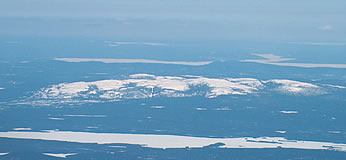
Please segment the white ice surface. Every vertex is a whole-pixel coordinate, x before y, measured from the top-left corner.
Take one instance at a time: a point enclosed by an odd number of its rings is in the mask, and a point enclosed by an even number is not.
[[[333,150],[340,151],[346,151],[346,144],[326,142],[293,140],[288,140],[282,137],[264,137],[254,138],[250,137],[230,138],[218,138],[196,137],[187,136],[167,135],[138,134],[101,133],[79,132],[61,131],[51,131],[47,132],[0,132],[0,137],[6,138],[27,139],[49,140],[70,142],[85,143],[110,144],[120,143],[121,144],[133,144],[142,145],[143,147],[156,148],[184,148],[188,147],[193,148],[199,148],[218,143],[222,143],[225,144],[219,147],[221,148],[285,148],[308,149]]]

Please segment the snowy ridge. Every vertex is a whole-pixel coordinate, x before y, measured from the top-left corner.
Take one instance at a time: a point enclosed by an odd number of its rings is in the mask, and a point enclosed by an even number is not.
[[[323,94],[321,87],[313,84],[290,80],[281,80],[277,79],[264,81],[252,78],[210,78],[199,76],[159,76],[147,74],[135,74],[129,76],[128,79],[118,80],[102,80],[90,82],[82,82],[62,83],[45,88],[43,88],[35,92],[28,100],[19,103],[25,104],[38,105],[62,104],[75,103],[97,103],[127,99],[138,99],[156,97],[180,97],[203,96],[209,98],[213,98],[224,95],[245,95],[258,93],[262,90],[266,88],[274,87],[274,91],[278,91],[284,93],[310,95]]]
[[[287,93],[292,94],[297,94],[310,95],[323,94],[324,92],[325,91],[321,90],[319,86],[313,84],[302,82],[289,80],[285,80],[273,79],[274,80],[262,81],[264,83],[268,83],[268,84],[272,83],[279,86],[275,88],[276,90]]]

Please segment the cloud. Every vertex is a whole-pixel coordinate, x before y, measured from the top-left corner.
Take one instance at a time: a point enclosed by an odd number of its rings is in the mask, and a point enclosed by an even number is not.
[[[292,44],[305,45],[323,46],[346,46],[346,43],[338,42],[295,42],[291,43],[288,44]]]
[[[308,63],[284,63],[281,61],[285,61],[296,60],[293,58],[282,58],[279,56],[278,56],[271,54],[254,54],[257,56],[265,58],[266,59],[253,59],[241,60],[241,62],[253,62],[258,63],[275,65],[280,66],[300,67],[307,68],[314,68],[318,67],[329,68],[346,68],[346,64],[326,64]]]
[[[321,30],[330,31],[328,30],[333,30],[333,26],[329,25],[322,25],[324,26],[320,26],[319,29]]]
[[[157,43],[150,43],[144,42],[146,43],[141,43],[145,45],[156,46],[166,46],[169,44]]]
[[[4,41],[4,43],[11,44],[19,44],[23,42],[19,41]]]
[[[203,61],[195,62],[177,61],[162,61],[158,60],[140,59],[115,59],[107,58],[109,59],[95,58],[55,58],[54,60],[60,61],[71,62],[94,62],[113,63],[142,63],[161,64],[167,64],[184,65],[197,66],[206,65],[212,63],[212,61]]]
[[[114,47],[115,47],[123,45],[141,45],[156,46],[168,46],[168,44],[163,43],[147,42],[119,42],[121,41],[116,42],[108,41],[103,41],[107,44],[109,45],[107,46]]]
[[[66,117],[88,117],[101,118],[108,117],[105,115],[63,115]]]

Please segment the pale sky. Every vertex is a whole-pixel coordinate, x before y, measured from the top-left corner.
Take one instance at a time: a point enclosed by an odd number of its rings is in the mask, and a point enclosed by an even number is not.
[[[70,36],[99,36],[129,38],[168,39],[209,39],[252,40],[269,40],[298,42],[346,42],[346,1],[342,0],[327,1],[323,0],[308,1],[296,0],[287,1],[269,0],[244,0],[240,1],[224,0],[215,1],[209,0],[124,0],[48,0],[0,0],[0,35],[6,36],[31,35]]]

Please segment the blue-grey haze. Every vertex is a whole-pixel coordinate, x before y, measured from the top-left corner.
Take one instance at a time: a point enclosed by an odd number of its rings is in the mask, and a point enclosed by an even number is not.
[[[327,1],[320,0],[312,1],[293,0],[289,1],[267,0],[218,1],[204,0],[197,1],[187,0],[97,0],[0,0],[0,159],[54,159],[65,156],[69,159],[244,159],[346,159],[346,140],[346,69],[341,67],[346,64],[346,1],[341,0]],[[66,139],[41,140],[30,137],[32,133],[46,135],[65,132],[99,135],[104,133],[140,135],[145,134],[172,137],[183,136],[187,139],[222,139],[217,143],[192,147],[196,141],[173,141],[168,138],[155,149],[155,139],[151,139],[149,148],[131,138],[131,142],[110,144],[82,143]],[[247,142],[236,144],[231,149],[223,139],[241,138]],[[177,148],[163,149],[165,144],[178,143]],[[24,132],[28,137],[10,137]],[[314,68],[305,68],[305,64],[313,64]],[[113,139],[111,143],[124,141]],[[302,148],[314,142],[318,144]],[[286,144],[293,144],[289,149]]]

